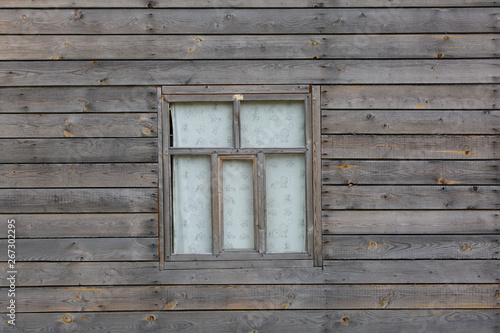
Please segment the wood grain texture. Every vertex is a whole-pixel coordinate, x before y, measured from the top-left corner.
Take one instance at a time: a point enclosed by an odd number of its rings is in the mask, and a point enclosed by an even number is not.
[[[377,211],[370,210],[366,211],[323,211],[323,233],[326,234],[479,234],[500,233],[500,214],[496,210],[484,211],[406,211],[402,210],[396,211]]]
[[[497,60],[488,59],[468,60],[320,60],[312,61],[290,60],[272,60],[250,61],[241,60],[221,61],[101,61],[66,61],[0,62],[0,86],[61,86],[72,85],[76,86],[141,85],[156,85],[160,83],[166,85],[207,84],[399,84],[496,83],[500,82],[500,67]]]
[[[137,87],[132,86],[128,87],[59,87],[55,88],[51,87],[25,88],[0,88],[0,112],[5,113],[51,113],[102,112],[156,112],[156,105],[154,100],[155,92],[154,87]]]
[[[157,140],[152,138],[124,138],[102,139],[64,138],[66,139],[0,139],[0,150],[2,153],[0,156],[0,163],[100,163],[157,162]]]
[[[0,214],[0,220],[6,221],[13,218],[16,222],[16,239],[27,238],[68,237],[72,238],[93,237],[153,237],[158,235],[158,215],[154,213],[122,214],[87,214],[78,213],[74,214]],[[7,234],[7,223],[0,223],[0,235],[5,238]]]
[[[446,284],[448,285],[266,285],[188,286],[139,286],[117,287],[69,287],[19,288],[16,294],[16,303],[23,304],[22,312],[125,311],[198,310],[233,310],[318,309],[432,309],[499,308],[498,292],[499,284],[467,285]],[[5,309],[8,301],[5,297],[0,302],[0,308]],[[7,292],[3,287],[0,292]]]
[[[500,94],[498,85],[471,85],[462,84],[458,85],[400,85],[396,86],[392,85],[371,85],[363,86],[359,85],[345,86],[322,86],[322,108],[327,109],[392,109],[396,110],[409,109],[413,110],[430,109],[490,109],[492,110],[500,108]]]
[[[362,185],[386,184],[401,185],[494,185],[500,182],[499,166],[497,161],[438,161],[434,160],[428,161],[373,161],[351,160],[322,160],[322,184],[329,185],[353,184]]]
[[[424,159],[435,160],[458,159],[464,160],[475,159],[494,159],[498,158],[498,146],[499,140],[497,136],[443,136],[381,135],[342,135],[328,136],[324,135],[322,138],[322,157],[328,159],[334,158],[337,159]]]
[[[500,134],[500,111],[494,111],[488,110],[475,112],[471,111],[402,111],[368,110],[359,111],[355,110],[341,111],[334,111],[326,110],[322,112],[322,134],[348,134],[352,133],[361,134]]]
[[[500,237],[487,235],[473,236],[461,236],[455,235],[451,236],[437,235],[413,236],[393,236],[389,235],[379,236],[372,235],[368,236],[325,236],[323,244],[323,253],[325,259],[500,259]]]
[[[250,284],[254,285],[279,284],[375,284],[389,283],[394,284],[420,283],[499,283],[499,277],[497,273],[500,266],[500,260],[461,260],[325,260],[323,268],[276,267],[239,269],[209,269],[171,270],[159,271],[157,262],[94,262],[90,261],[64,262],[17,262],[17,285],[22,287],[121,285],[217,285]],[[7,262],[0,263],[0,267],[8,271]],[[8,286],[8,281],[4,279],[0,281],[0,286]]]
[[[91,187],[156,187],[158,183],[158,168],[157,164],[149,163],[138,163],[134,164],[0,164],[0,188],[40,188],[63,187],[67,188],[76,187],[84,188]]]
[[[100,138],[119,137],[157,137],[157,118],[155,113],[120,113],[118,114],[5,114],[0,114],[0,138],[61,138],[96,137]]]
[[[331,186],[323,186],[323,196],[322,201],[323,209],[385,209],[496,209],[500,208],[500,195],[498,186],[385,186]]]
[[[221,36],[200,35],[182,36],[137,36],[133,38],[129,36],[104,35],[80,36],[36,36],[26,35],[20,36],[0,35],[0,45],[8,45],[8,48],[0,48],[0,60],[116,60],[120,59],[157,60],[191,59],[195,60],[210,59],[366,59],[455,59],[478,58],[495,58],[500,45],[495,34],[439,35],[355,35],[296,35],[292,36],[280,35],[252,36],[239,35]]]
[[[118,213],[122,212],[127,213],[136,213],[157,212],[157,189],[150,189],[138,188],[136,189],[0,189],[0,213],[18,214],[27,213],[96,213],[107,212]]]
[[[16,262],[27,261],[158,261],[158,249],[157,238],[73,238],[71,239],[16,239]],[[0,255],[0,260],[7,261],[7,253]]]

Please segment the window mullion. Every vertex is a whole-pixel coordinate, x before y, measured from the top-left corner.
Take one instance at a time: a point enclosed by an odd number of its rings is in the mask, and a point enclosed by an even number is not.
[[[266,208],[265,204],[266,200],[265,193],[265,157],[264,153],[258,153],[257,158],[257,187],[258,199],[256,204],[258,211],[258,231],[257,235],[258,243],[258,251],[261,255],[266,253]]]
[[[219,157],[217,153],[213,153],[211,156],[211,177],[212,199],[212,248],[213,254],[218,255],[221,251],[221,240],[222,242],[221,233],[221,221],[220,202],[220,198],[221,192],[219,188],[220,182],[220,170]]]
[[[234,147],[237,149],[241,148],[240,135],[241,131],[240,130],[240,100],[236,98],[233,102],[233,127]]]

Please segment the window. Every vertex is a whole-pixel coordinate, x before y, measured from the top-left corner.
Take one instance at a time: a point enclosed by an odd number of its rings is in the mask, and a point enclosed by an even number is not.
[[[161,256],[167,268],[201,262],[210,263],[207,267],[216,267],[218,263],[236,261],[241,267],[256,261],[277,260],[284,261],[292,266],[296,263],[312,262],[319,240],[315,239],[313,177],[313,117],[309,86],[202,86],[164,87],[161,99],[161,139],[162,165],[161,216],[160,240],[164,252]]]

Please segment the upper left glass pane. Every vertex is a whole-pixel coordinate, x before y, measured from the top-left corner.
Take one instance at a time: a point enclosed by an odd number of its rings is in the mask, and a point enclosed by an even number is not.
[[[231,102],[201,102],[183,103],[170,103],[172,127],[172,147],[223,148],[233,147],[233,107]]]

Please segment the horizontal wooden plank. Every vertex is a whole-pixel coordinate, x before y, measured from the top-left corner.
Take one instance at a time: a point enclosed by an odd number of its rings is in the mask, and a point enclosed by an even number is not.
[[[324,135],[322,138],[322,158],[349,159],[437,159],[441,160],[450,159],[494,159],[498,158],[498,148],[499,138],[495,136],[454,136],[450,135],[446,136],[392,135],[340,135],[328,136]]]
[[[441,186],[336,186],[330,185],[323,187],[322,194],[322,203],[323,209],[431,209],[500,209],[500,200],[499,186],[449,186],[445,185]]]
[[[240,8],[284,8],[288,7],[299,8],[318,7],[331,8],[354,7],[437,7],[441,8],[452,7],[475,7],[498,6],[497,1],[489,0],[420,0],[416,2],[407,0],[372,0],[368,2],[364,0],[324,0],[320,2],[313,0],[288,0],[284,2],[281,0],[254,0],[250,2],[243,0],[212,0],[208,1],[190,0],[157,0],[153,1],[145,0],[108,0],[105,2],[98,0],[87,0],[80,3],[73,0],[3,0],[0,4],[0,8],[150,8]]]
[[[325,236],[323,242],[323,254],[325,259],[500,259],[500,236],[496,235],[465,235],[461,236],[457,235],[452,235],[446,236],[442,235],[408,236],[393,236],[389,235],[379,236],[374,235],[366,236],[355,235],[357,236]],[[458,271],[454,274],[460,274]]]
[[[458,333],[468,333],[472,326],[476,332],[496,332],[500,316],[497,310],[478,309],[474,310],[386,310],[382,311],[372,310],[319,310],[257,311],[237,311],[171,312],[165,311],[155,312],[92,312],[26,313],[16,318],[17,326],[28,332],[60,332],[64,331],[81,332],[89,331],[134,332],[213,332],[225,333],[244,332],[271,332],[280,333],[299,332],[322,333],[329,330],[341,333],[345,332],[362,333],[366,332],[379,333],[405,331],[416,332],[425,327],[427,332],[441,332],[452,331]],[[11,327],[2,324],[0,331],[12,331]],[[0,317],[1,322],[11,320],[3,313]]]
[[[389,283],[393,284],[422,283],[498,283],[500,278],[497,273],[500,266],[500,260],[335,260],[324,261],[324,268],[303,268],[277,267],[241,269],[213,269],[169,270],[159,271],[157,262],[93,262],[89,261],[79,262],[16,262],[17,274],[17,286],[24,287],[115,285],[215,285],[240,284],[265,285],[270,283],[277,284],[376,284]],[[0,286],[8,286],[9,282],[5,279],[1,279]],[[6,262],[0,264],[5,271],[9,270]]]
[[[64,139],[0,139],[0,150],[2,153],[0,156],[0,163],[86,163],[90,162],[99,163],[142,162],[157,162],[157,140],[153,138],[126,138],[100,139],[66,138]]]
[[[488,211],[377,211],[370,210],[366,211],[323,211],[322,220],[324,234],[477,234],[500,233],[500,216],[499,212],[494,210]]]
[[[22,288],[16,289],[16,303],[22,304],[18,312],[91,311],[132,311],[189,310],[228,310],[317,309],[418,309],[433,308],[437,309],[498,308],[498,284],[470,285],[458,285],[448,284],[446,285],[283,285],[209,286],[205,285],[191,286],[140,286],[118,287],[66,287]],[[8,299],[3,297],[0,301],[0,311],[6,312]],[[0,292],[8,292],[3,287]]]
[[[322,180],[323,184],[331,184],[335,185],[348,184],[357,185],[376,184],[413,185],[431,185],[435,184],[454,185],[481,185],[496,184],[500,183],[499,166],[497,161],[384,161],[340,160],[322,160]]]
[[[133,38],[129,36],[104,35],[64,36],[36,36],[26,35],[22,36],[0,35],[0,45],[8,45],[8,48],[0,48],[0,60],[115,60],[119,59],[132,60],[159,59],[157,60],[188,59],[198,60],[207,59],[359,59],[396,59],[413,58],[434,59],[495,58],[500,45],[495,34],[437,35],[356,35],[313,35],[277,36],[273,35],[261,36],[212,36],[208,35],[188,36],[137,36]]]
[[[147,261],[158,260],[158,242],[157,238],[74,238],[70,239],[16,239],[16,263],[24,261],[133,261]],[[0,260],[7,261],[7,254],[4,250],[5,254],[0,254]]]
[[[500,83],[500,67],[497,60],[491,59],[465,60],[441,60],[327,60],[305,61],[301,60],[221,61],[116,61],[56,61],[0,62],[0,86],[13,86],[120,85],[156,85],[160,83],[165,85],[206,84],[407,84],[486,83]]]
[[[268,94],[302,94],[310,92],[310,85],[228,85],[224,86],[216,85],[185,85],[181,86],[175,85],[173,86],[162,86],[162,94],[167,95],[182,95],[205,94],[209,95],[226,94],[258,94],[264,98]],[[167,96],[168,100],[174,96]],[[175,98],[183,98],[180,96],[175,96]],[[234,100],[233,98],[229,98],[230,101]],[[208,96],[204,96],[203,98],[208,98]],[[221,98],[219,96],[213,98]]]
[[[64,137],[68,138],[87,137],[157,137],[157,117],[155,113],[121,113],[117,114],[0,114],[0,138],[57,138]]]
[[[131,87],[64,87],[16,88],[0,88],[0,98],[2,102],[0,105],[0,112],[5,113],[42,113],[53,112],[60,113],[91,112],[156,112],[157,108],[156,103],[156,92],[155,87]]]
[[[406,109],[500,109],[500,90],[498,85],[461,85],[401,85],[397,86],[391,85],[370,85],[362,86],[358,85],[346,86],[322,86],[322,95],[321,102],[322,108],[329,109],[393,109],[397,110]]]
[[[358,134],[500,134],[500,111],[491,111],[489,110],[481,111],[407,111],[367,110],[359,111],[355,110],[337,111],[324,110],[322,113],[322,134]]]
[[[111,189],[0,189],[0,213],[8,214],[37,213],[102,213],[107,212],[118,213],[122,212],[127,213],[157,212],[157,198],[158,194],[156,189],[146,189],[142,188],[132,189]]]
[[[82,188],[91,187],[156,187],[158,183],[158,168],[157,164],[149,163],[138,163],[134,164],[0,164],[0,175],[1,177],[0,188],[25,188],[78,187]]]
[[[5,221],[13,219],[16,221],[16,239],[26,238],[69,237],[79,238],[86,237],[153,237],[158,235],[158,215],[154,213],[124,214],[79,214],[0,214],[0,221]],[[7,237],[7,223],[0,223],[0,233],[1,237]]]
[[[151,10],[139,9],[55,9],[51,10],[39,9],[5,9],[0,12],[0,34],[7,34],[308,34],[388,33],[474,33],[497,32],[500,13],[496,8],[427,8],[393,9],[389,8],[339,9],[333,10],[324,8],[296,10],[283,8],[277,9],[223,9],[206,8],[202,9]]]

